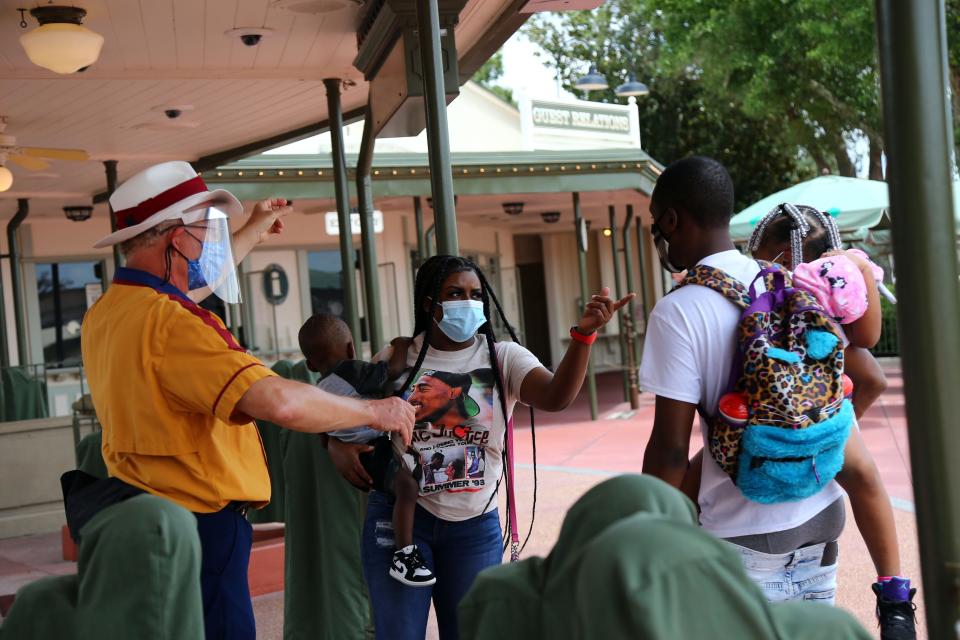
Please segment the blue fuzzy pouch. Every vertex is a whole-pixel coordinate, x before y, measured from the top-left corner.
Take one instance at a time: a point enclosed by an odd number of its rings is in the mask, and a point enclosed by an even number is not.
[[[814,495],[833,479],[843,466],[845,445],[854,421],[854,411],[851,403],[845,400],[836,414],[824,421],[803,429],[792,429],[763,425],[748,426],[742,436],[736,484],[748,499],[766,504],[800,500]]]

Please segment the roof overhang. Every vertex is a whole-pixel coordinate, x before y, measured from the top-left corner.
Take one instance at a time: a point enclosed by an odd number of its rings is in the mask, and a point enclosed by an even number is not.
[[[101,161],[118,160],[120,181],[155,162],[174,159],[189,160],[201,171],[327,130],[324,77],[345,80],[342,102],[348,120],[360,117],[367,103],[369,82],[353,65],[358,51],[356,30],[364,8],[352,5],[340,12],[322,15],[300,14],[278,9],[272,0],[245,0],[228,8],[217,2],[179,2],[175,0],[153,0],[147,3],[123,2],[107,8],[103,3],[79,2],[88,11],[84,25],[107,38],[99,61],[87,71],[63,77],[30,64],[18,42],[20,15],[13,9],[0,13],[0,86],[0,115],[9,116],[8,130],[22,145],[85,149],[92,160],[85,162],[55,162],[41,176],[13,166],[14,188],[0,194],[0,199],[31,198],[33,215],[60,215],[62,205],[88,203],[107,186]],[[527,19],[520,0],[466,0],[455,27],[459,80],[466,81]],[[273,29],[256,47],[246,47],[231,31],[249,25]],[[169,107],[186,107],[179,118],[167,118],[163,112]]]

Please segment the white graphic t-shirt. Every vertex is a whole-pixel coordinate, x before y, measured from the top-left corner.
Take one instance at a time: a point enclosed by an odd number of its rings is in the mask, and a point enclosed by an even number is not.
[[[417,408],[412,446],[415,456],[408,451],[403,459],[420,467],[420,498],[418,503],[438,518],[451,521],[462,521],[482,514],[497,507],[495,491],[502,472],[505,426],[485,338],[477,336],[473,345],[465,349],[451,352],[430,348],[404,397]],[[538,359],[521,345],[510,342],[499,342],[495,344],[505,390],[508,416],[512,415],[524,379],[531,370],[542,366]],[[415,366],[423,338],[422,334],[415,339],[408,352],[408,366]],[[373,360],[389,359],[391,351],[390,346]],[[408,371],[399,380],[406,382]]]

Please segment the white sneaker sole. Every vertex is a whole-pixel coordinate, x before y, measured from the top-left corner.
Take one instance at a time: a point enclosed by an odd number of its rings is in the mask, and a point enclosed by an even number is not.
[[[396,571],[391,567],[389,574],[396,580],[408,586],[415,587],[425,587],[434,585],[436,582],[436,576],[427,581],[414,582],[406,579],[402,574]]]

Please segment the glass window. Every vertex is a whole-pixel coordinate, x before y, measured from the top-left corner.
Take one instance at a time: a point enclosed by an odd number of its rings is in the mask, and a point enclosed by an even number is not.
[[[44,363],[50,366],[75,366],[81,364],[80,331],[83,317],[89,305],[102,291],[101,267],[99,262],[74,262],[70,263],[49,263],[36,265],[37,289],[41,323],[41,337]]]
[[[340,317],[344,317],[345,306],[343,292],[341,259],[339,250],[308,251],[309,282],[311,299],[311,314],[328,313]]]

